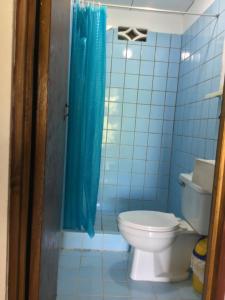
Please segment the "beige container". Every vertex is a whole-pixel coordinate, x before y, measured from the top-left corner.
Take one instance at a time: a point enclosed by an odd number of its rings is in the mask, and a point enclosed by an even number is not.
[[[196,159],[195,166],[192,179],[193,183],[194,183],[202,187],[202,189],[210,193],[212,193],[214,177],[215,165],[215,160],[208,160],[200,159]]]

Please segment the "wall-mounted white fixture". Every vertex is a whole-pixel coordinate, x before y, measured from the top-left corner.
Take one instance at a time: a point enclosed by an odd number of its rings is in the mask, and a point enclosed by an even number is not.
[[[207,94],[204,98],[205,99],[211,99],[221,97],[223,94],[223,90],[221,87],[221,89],[215,92]]]

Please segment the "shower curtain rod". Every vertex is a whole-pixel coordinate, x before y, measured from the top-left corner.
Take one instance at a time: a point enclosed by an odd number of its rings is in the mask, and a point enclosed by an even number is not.
[[[168,14],[174,14],[185,15],[198,16],[209,17],[213,17],[218,18],[219,16],[219,14],[203,14],[192,12],[186,11],[188,12],[178,11],[168,10],[151,8],[147,7],[130,6],[124,5],[110,4],[106,4],[101,2],[89,1],[85,1],[85,3],[93,3],[97,5],[99,4],[100,5],[105,6],[111,8],[126,9],[130,10],[143,11],[159,13]]]

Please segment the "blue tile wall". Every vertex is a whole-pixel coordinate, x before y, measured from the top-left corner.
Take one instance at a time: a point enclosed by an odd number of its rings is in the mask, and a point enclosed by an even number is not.
[[[117,213],[124,210],[147,209],[166,211],[168,206],[169,175],[171,156],[173,127],[180,60],[181,36],[149,32],[147,42],[125,42],[117,39],[117,31],[113,29],[108,32],[107,47],[107,81],[105,107],[104,131],[102,149],[101,174],[98,201],[98,208],[104,212]]]
[[[181,60],[179,74],[179,80],[175,115],[174,126],[172,154],[170,175],[169,210],[173,212],[178,216],[182,216],[180,203],[181,195],[181,188],[178,182],[179,173],[190,172],[193,170],[194,162],[196,157],[211,159],[215,159],[219,121],[218,117],[220,113],[221,99],[217,98],[209,99],[205,99],[205,95],[219,90],[221,73],[222,58],[225,30],[225,0],[216,1],[213,4],[207,11],[207,13],[220,13],[219,19],[208,17],[200,17],[185,33],[182,38]],[[169,56],[173,61],[177,61],[179,55],[174,49]],[[175,84],[171,79],[167,84],[171,90],[175,89]],[[172,66],[169,74],[177,74],[175,69]],[[172,41],[177,39],[173,37]]]
[[[177,216],[182,216],[180,204],[181,196],[181,188],[178,182],[178,177],[181,172],[191,172],[193,168],[196,157],[215,159],[221,102],[220,98],[205,99],[206,94],[217,91],[220,87],[221,68],[225,31],[225,5],[223,0],[216,0],[206,13],[219,13],[219,18],[201,17],[187,30],[183,36],[149,32],[147,43],[118,41],[116,29],[108,31],[107,48],[107,81],[105,107],[105,118],[102,151],[101,174],[98,201],[98,208],[108,213],[117,213],[124,210],[143,209],[148,209],[174,212]]]

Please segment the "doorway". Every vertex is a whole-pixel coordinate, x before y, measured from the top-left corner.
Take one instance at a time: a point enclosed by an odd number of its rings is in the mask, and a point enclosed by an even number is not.
[[[50,110],[51,105],[54,109],[54,102],[50,102],[53,98],[58,99],[58,94],[53,92],[54,84],[59,83],[56,77],[55,81],[47,81],[46,78],[50,74],[54,77],[55,74],[59,74],[56,69],[51,69],[51,59],[56,59],[58,53],[54,53],[54,47],[50,49],[49,40],[49,36],[54,37],[57,32],[56,28],[61,16],[57,14],[57,11],[66,12],[67,18],[69,17],[68,2],[66,8],[60,7],[57,1],[54,2],[56,10],[50,1],[39,7],[39,3],[37,3],[38,10],[31,10],[30,17],[35,15],[38,27],[32,26],[36,33],[37,27],[39,32],[38,45],[38,49],[36,48],[38,55],[37,64],[38,68],[35,67],[38,92],[36,106],[30,115],[34,116],[33,129],[28,136],[29,141],[32,134],[33,150],[27,151],[32,155],[32,167],[26,175],[33,175],[32,188],[27,187],[32,194],[32,207],[29,207],[27,215],[23,220],[28,220],[28,215],[30,219],[31,233],[28,229],[28,235],[23,240],[24,246],[30,240],[28,251],[29,254],[27,264],[29,271],[29,275],[30,287],[35,294],[31,294],[33,299],[55,299],[56,295],[56,278],[52,279],[52,269],[57,267],[58,253],[58,241],[60,226],[60,216],[56,214],[55,219],[52,215],[52,202],[51,204],[46,200],[50,198],[57,199],[62,192],[62,186],[55,181],[48,182],[49,186],[60,186],[61,190],[55,191],[55,193],[49,195],[45,185],[48,178],[56,178],[53,176],[47,177],[47,171],[54,170],[55,175],[56,160],[53,159],[55,155],[59,155],[62,159],[64,148],[59,149],[59,152],[55,152],[56,149],[54,145],[58,145],[57,140],[52,139],[52,132],[61,132],[58,122],[54,122],[54,116],[53,111],[58,120],[64,118],[64,109],[67,99],[65,89],[63,93],[63,98],[62,105],[59,112],[54,110]],[[50,273],[46,272],[45,277],[41,275],[44,267],[50,264]],[[58,173],[57,180],[60,176],[62,171],[62,166],[57,159]],[[21,216],[21,209],[15,213],[14,217]],[[62,61],[63,65],[57,65],[62,71],[65,61]],[[217,220],[221,220],[224,216],[221,212]],[[45,284],[50,281],[54,284],[50,286]],[[51,27],[45,25],[50,23],[50,19],[52,20]],[[24,261],[19,265],[24,269]],[[57,201],[58,209],[60,209],[60,202]],[[58,137],[61,141],[65,138],[61,136]],[[218,245],[212,241],[214,248]],[[14,250],[11,256],[16,257]],[[21,283],[17,283],[18,291]],[[55,47],[60,49],[59,45],[55,44]],[[211,294],[208,299],[214,299]],[[82,257],[81,260],[85,261],[87,259]],[[53,144],[48,146],[48,141]],[[54,55],[50,55],[52,49]],[[54,149],[51,153],[51,145]],[[46,83],[48,83],[48,87],[46,90]],[[29,198],[24,202],[27,204]],[[119,273],[120,268],[115,271]],[[64,88],[67,86],[64,81]],[[45,167],[48,161],[48,168]],[[45,221],[44,217],[49,216]],[[20,183],[21,188],[24,183]],[[12,199],[16,196],[12,194]],[[219,226],[219,222],[214,226]],[[64,46],[69,44],[65,42]],[[32,92],[28,98],[31,98]],[[221,120],[221,124],[223,121],[223,116]],[[45,227],[47,231],[45,236]],[[11,282],[17,279],[13,278]],[[23,196],[20,201],[24,200]],[[46,220],[50,221],[49,225]],[[27,228],[26,222],[24,227]],[[213,231],[212,230],[211,234],[213,237]],[[51,111],[51,115],[47,114]],[[56,228],[53,224],[57,224]],[[210,291],[208,290],[208,296]]]

